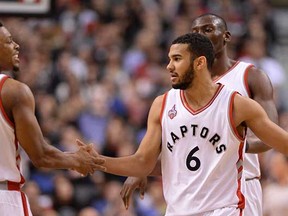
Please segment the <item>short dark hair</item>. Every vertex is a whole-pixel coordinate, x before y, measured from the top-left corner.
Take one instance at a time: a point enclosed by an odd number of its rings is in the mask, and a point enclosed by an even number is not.
[[[0,22],[0,27],[3,27],[3,25],[1,21]]]
[[[197,58],[204,55],[207,60],[207,68],[210,70],[212,67],[214,60],[215,55],[213,46],[210,40],[205,36],[201,34],[197,33],[188,33],[181,36],[180,36],[173,41],[172,44],[188,44],[188,48],[191,53],[193,57]]]

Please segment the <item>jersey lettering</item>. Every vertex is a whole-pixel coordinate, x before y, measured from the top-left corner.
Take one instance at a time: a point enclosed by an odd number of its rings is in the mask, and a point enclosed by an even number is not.
[[[217,133],[211,135],[209,134],[210,132],[209,128],[205,127],[205,126],[201,128],[200,133],[198,132],[199,130],[199,126],[195,124],[191,124],[192,134],[192,136],[199,136],[204,139],[208,139],[209,142],[214,146],[216,146],[215,151],[219,154],[227,150],[225,149],[227,148],[225,144],[218,145],[221,139],[221,136]],[[179,127],[179,131],[178,134],[175,132],[170,132],[171,138],[173,142],[174,145],[172,145],[168,140],[167,145],[167,147],[171,153],[173,150],[173,148],[176,143],[177,142],[182,138],[186,137],[186,135],[188,132],[188,127],[184,125],[183,125]]]

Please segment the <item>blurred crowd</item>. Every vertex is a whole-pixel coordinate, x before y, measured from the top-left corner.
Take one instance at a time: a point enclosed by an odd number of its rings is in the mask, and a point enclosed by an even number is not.
[[[229,46],[229,54],[231,58],[251,62],[268,74],[275,89],[275,101],[279,113],[280,125],[288,131],[288,114],[283,87],[287,82],[285,68],[275,56],[273,51],[278,42],[277,28],[275,24],[273,7],[265,0],[86,0],[56,0],[53,16],[41,18],[0,17],[2,21],[12,34],[15,40],[20,46],[21,71],[14,77],[30,86],[35,96],[36,114],[46,139],[53,145],[65,151],[73,151],[78,148],[74,140],[78,138],[88,143],[92,143],[101,154],[112,156],[122,156],[132,154],[137,148],[145,132],[147,116],[151,103],[156,96],[170,89],[169,75],[166,70],[168,48],[171,40],[180,35],[189,32],[191,20],[199,15],[209,12],[222,16],[227,22],[229,30],[232,34],[232,41]],[[132,201],[133,205],[126,211],[121,201],[120,191],[125,178],[106,174],[99,172],[84,178],[73,171],[38,169],[34,168],[23,151],[22,167],[26,180],[24,190],[29,198],[34,216],[162,216],[165,211],[165,202],[162,195],[161,178],[150,178],[144,200],[135,195]],[[285,216],[280,213],[275,214],[275,208],[288,213],[288,158],[271,150],[261,156],[262,176],[265,216]]]

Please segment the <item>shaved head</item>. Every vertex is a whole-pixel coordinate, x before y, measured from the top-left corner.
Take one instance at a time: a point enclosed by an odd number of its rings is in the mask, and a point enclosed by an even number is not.
[[[228,28],[227,29],[227,24],[225,20],[220,16],[212,13],[207,13],[202,15],[201,15],[194,19],[192,22],[193,23],[200,19],[206,18],[213,19],[216,23],[217,21],[218,27],[224,28],[222,29],[226,31]]]

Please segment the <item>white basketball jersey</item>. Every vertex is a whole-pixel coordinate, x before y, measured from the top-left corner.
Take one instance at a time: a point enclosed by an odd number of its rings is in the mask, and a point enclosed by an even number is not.
[[[213,81],[221,83],[238,92],[243,96],[248,97],[250,97],[250,95],[247,78],[248,74],[248,69],[253,66],[253,65],[243,62],[237,62],[229,71],[222,76],[216,80]],[[260,177],[260,167],[258,158],[258,154],[245,154],[244,164],[244,168],[245,178],[248,179],[254,178],[256,177]]]
[[[0,182],[8,181],[8,186],[9,188],[9,182],[24,183],[24,179],[20,172],[20,166],[19,168],[21,158],[19,152],[19,145],[15,135],[14,123],[10,121],[10,120],[4,110],[1,97],[0,98],[0,136],[1,140],[0,145]],[[0,95],[1,95],[3,84],[7,80],[8,76],[0,74]]]
[[[199,110],[193,110],[188,104],[182,90],[178,90],[172,89],[165,94],[163,106],[161,114],[162,132],[162,150],[161,157],[164,194],[167,205],[166,216],[188,216],[226,207],[244,208],[244,197],[242,192],[244,184],[244,179],[242,178],[244,145],[244,139],[238,134],[236,129],[233,125],[232,112],[232,106],[235,92],[219,84],[219,88],[208,104]]]

